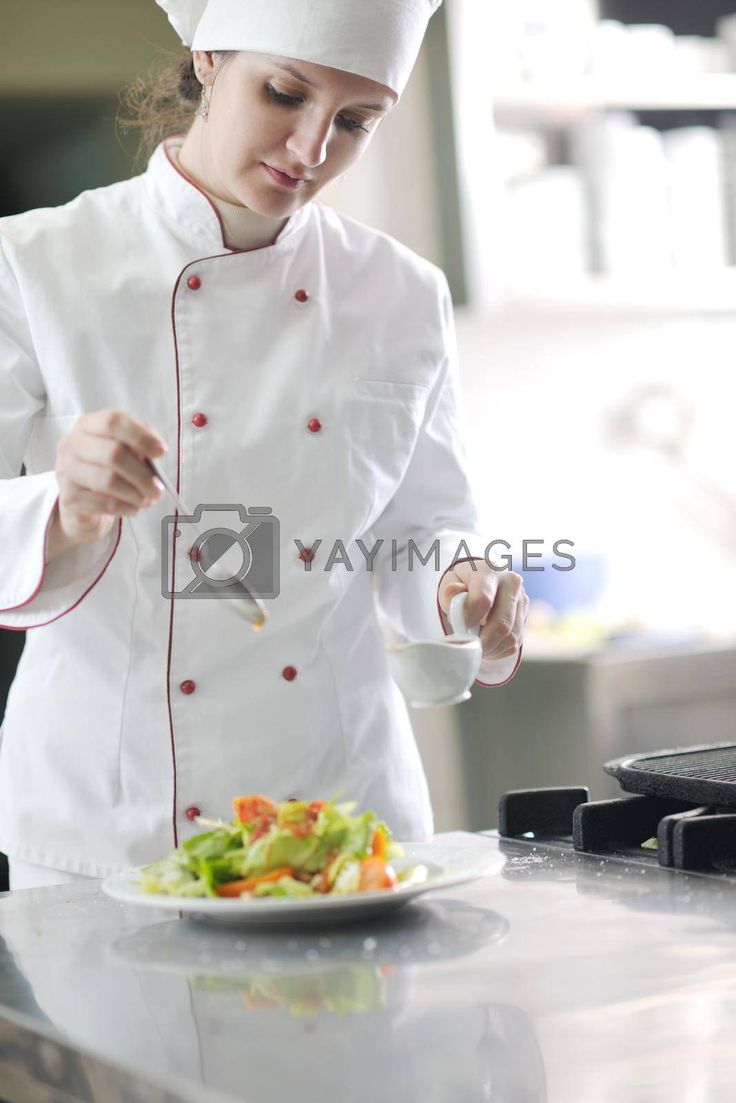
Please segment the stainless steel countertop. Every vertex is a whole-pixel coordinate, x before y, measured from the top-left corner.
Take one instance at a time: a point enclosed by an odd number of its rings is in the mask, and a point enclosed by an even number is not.
[[[524,842],[502,842],[489,834],[489,847],[502,847],[508,861],[501,873],[424,900],[381,922],[306,931],[236,931],[119,904],[102,895],[97,881],[0,895],[0,1098],[15,1103],[44,1099],[40,1085],[64,1086],[70,1100],[234,1101],[386,1103],[558,1103],[718,1103],[733,1100],[736,1090],[736,883],[662,870],[648,862],[605,860]]]

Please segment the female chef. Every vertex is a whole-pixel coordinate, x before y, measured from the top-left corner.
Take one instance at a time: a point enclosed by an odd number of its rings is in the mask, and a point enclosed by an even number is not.
[[[467,589],[466,623],[483,625],[480,685],[504,684],[518,667],[528,604],[518,575],[489,567],[458,433],[456,348],[449,288],[441,270],[390,237],[314,201],[322,189],[359,160],[377,127],[401,96],[438,0],[158,0],[190,52],[188,77],[201,85],[201,103],[187,133],[164,138],[140,176],[83,194],[59,208],[35,210],[0,220],[0,323],[1,625],[30,630],[7,704],[0,751],[0,847],[10,858],[12,887],[107,875],[160,857],[197,829],[196,816],[227,816],[235,793],[256,790],[276,798],[345,796],[377,811],[400,839],[424,839],[433,831],[427,786],[403,697],[389,674],[375,601],[390,624],[407,638],[443,638],[450,597]],[[145,459],[157,459],[204,524],[236,531],[239,506],[261,510],[260,576],[272,590],[267,627],[256,634],[219,600],[199,600],[187,587],[193,568],[192,520],[172,515]],[[409,565],[410,540],[424,557],[432,546],[436,557]]]

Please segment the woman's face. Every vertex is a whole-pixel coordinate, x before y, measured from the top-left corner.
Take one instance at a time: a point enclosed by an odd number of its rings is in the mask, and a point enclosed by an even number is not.
[[[217,53],[194,51],[194,63],[200,80],[206,84],[210,110],[206,123],[198,115],[186,142],[197,153],[206,186],[219,197],[248,207],[265,216],[285,218],[311,200],[336,177],[346,172],[362,155],[381,120],[398,99],[391,89],[364,77],[304,61],[244,51],[222,58]],[[291,188],[268,171],[267,165],[302,181]]]

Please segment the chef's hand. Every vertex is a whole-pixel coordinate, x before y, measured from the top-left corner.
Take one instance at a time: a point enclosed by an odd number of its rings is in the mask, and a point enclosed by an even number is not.
[[[168,449],[151,426],[121,411],[106,409],[82,415],[69,434],[61,438],[57,446],[56,472],[59,489],[58,509],[53,518],[49,541],[49,557],[66,546],[96,542],[108,534],[119,516],[135,516],[141,508],[147,508],[160,497],[163,490],[143,458],[158,458]]]
[[[528,614],[529,600],[524,590],[522,577],[515,572],[494,570],[483,560],[475,560],[473,564],[467,561],[457,563],[444,577],[440,585],[438,600],[443,613],[448,616],[450,600],[459,592],[468,591],[468,597],[465,606],[465,623],[469,628],[481,624],[480,640],[483,646],[483,659],[501,659],[516,654],[523,642]],[[451,627],[448,619],[445,626],[451,632]]]

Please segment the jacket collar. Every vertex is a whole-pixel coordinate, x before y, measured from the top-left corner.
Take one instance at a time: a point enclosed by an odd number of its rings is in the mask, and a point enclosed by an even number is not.
[[[171,147],[182,142],[184,135],[167,136],[154,150],[144,175],[144,183],[154,204],[208,250],[230,252],[248,252],[276,256],[295,247],[311,216],[312,200],[290,216],[273,245],[254,250],[232,250],[224,244],[224,231],[219,212],[208,196],[181,172],[171,152]]]

